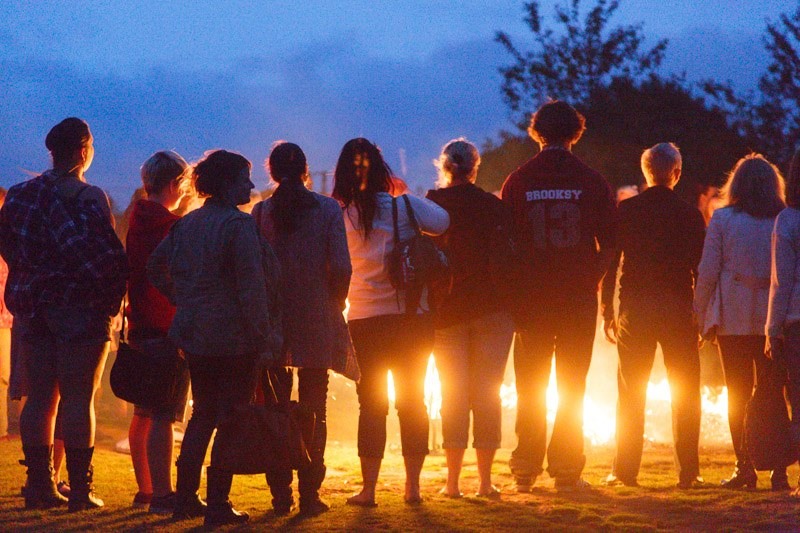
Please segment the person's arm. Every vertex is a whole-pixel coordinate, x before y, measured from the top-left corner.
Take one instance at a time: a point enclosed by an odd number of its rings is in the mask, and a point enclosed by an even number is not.
[[[598,244],[597,269],[597,282],[599,283],[610,271],[611,264],[617,252],[617,236],[618,216],[617,207],[613,191],[605,179],[602,177],[602,184],[599,191],[598,220],[598,224],[595,236]],[[616,271],[611,274],[615,275]]]
[[[167,235],[149,256],[146,266],[147,277],[151,284],[168,299],[173,306],[176,306],[175,289],[174,285],[170,272],[170,260],[174,244],[172,230]],[[177,227],[177,225],[173,225],[173,229]]]
[[[723,211],[718,211],[712,217],[705,238],[696,282],[694,304],[694,309],[698,317],[701,333],[705,333],[709,325],[704,324],[704,319],[708,312],[708,307],[719,283],[722,270],[723,253],[722,249],[723,237],[722,219]]]
[[[245,322],[245,326],[261,353],[271,352],[272,348],[269,343],[270,333],[269,301],[267,292],[261,241],[256,224],[249,215],[245,217],[238,217],[229,222],[228,245],[229,252],[227,259],[230,263],[235,284],[235,296]]]
[[[782,337],[782,331],[786,318],[793,288],[795,284],[795,273],[798,257],[792,237],[785,225],[785,218],[779,214],[772,235],[772,255],[771,280],[768,305],[768,311],[766,329],[766,336],[771,337]]]
[[[622,254],[622,250],[618,248],[615,252],[609,267],[602,281],[601,294],[601,312],[603,320],[603,329],[606,340],[614,344],[616,344],[617,328],[614,311],[614,298],[616,287],[617,274]]]
[[[424,233],[432,235],[439,235],[445,232],[449,226],[450,220],[447,211],[434,202],[430,200],[407,195],[410,201],[416,219],[421,231]],[[403,209],[402,203],[398,202],[398,209]]]
[[[327,236],[326,251],[328,262],[328,272],[332,295],[343,310],[348,292],[352,273],[352,267],[346,235],[343,212],[336,204],[332,209],[327,209],[326,238]]]

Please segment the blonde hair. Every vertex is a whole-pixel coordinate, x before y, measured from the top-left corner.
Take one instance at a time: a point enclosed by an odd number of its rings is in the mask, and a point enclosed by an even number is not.
[[[673,171],[681,166],[682,162],[682,158],[679,149],[674,143],[667,142],[657,144],[647,149],[642,153],[641,160],[641,168],[647,182],[651,185],[671,185],[673,178]]]
[[[434,164],[439,171],[437,182],[438,187],[447,187],[455,180],[472,182],[474,183],[481,160],[479,152],[475,146],[465,138],[461,137],[450,141],[444,146],[438,159],[434,160]]]
[[[154,154],[144,162],[141,168],[141,177],[144,188],[148,195],[161,193],[171,182],[177,180],[182,180],[190,168],[187,162],[177,153],[173,151],[159,151]]]
[[[776,216],[785,206],[784,180],[779,170],[762,155],[755,153],[751,153],[738,161],[731,172],[722,192],[723,197],[728,205],[758,218],[770,218]]]

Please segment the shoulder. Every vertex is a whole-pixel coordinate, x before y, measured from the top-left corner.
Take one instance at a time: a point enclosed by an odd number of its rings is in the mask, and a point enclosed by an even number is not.
[[[341,214],[342,209],[340,203],[335,199],[312,191],[312,194],[319,204],[324,213],[334,213]]]

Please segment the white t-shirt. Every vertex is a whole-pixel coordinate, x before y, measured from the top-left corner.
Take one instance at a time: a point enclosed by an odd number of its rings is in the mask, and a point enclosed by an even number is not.
[[[405,301],[403,291],[396,291],[388,277],[387,258],[394,246],[393,235],[392,198],[389,193],[377,193],[377,207],[372,229],[369,238],[365,240],[356,208],[353,204],[344,210],[344,215],[347,238],[353,270],[348,297],[350,306],[348,314],[348,320],[359,319],[391,314],[401,314],[405,312]],[[449,216],[447,212],[432,201],[408,195],[416,219],[421,231],[426,234],[437,235],[444,233],[449,225]],[[399,236],[401,241],[412,237],[415,231],[409,222],[404,201],[398,197],[398,220]],[[427,291],[424,291],[418,312],[428,310],[427,301]]]

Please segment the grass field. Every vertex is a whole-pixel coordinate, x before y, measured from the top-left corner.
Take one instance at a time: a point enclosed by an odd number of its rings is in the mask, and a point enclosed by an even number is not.
[[[322,496],[333,507],[329,513],[306,520],[295,515],[279,519],[271,514],[270,498],[263,476],[242,476],[235,478],[231,497],[238,508],[250,512],[252,520],[243,530],[354,531],[512,531],[564,530],[577,531],[617,530],[636,531],[671,530],[742,531],[763,530],[800,531],[800,504],[790,499],[786,493],[771,493],[767,474],[762,472],[758,491],[729,491],[715,488],[690,491],[676,491],[671,447],[654,445],[646,449],[640,480],[643,488],[604,488],[598,484],[608,472],[613,450],[607,447],[588,449],[585,478],[597,488],[586,493],[572,494],[556,493],[552,480],[543,475],[531,494],[515,494],[506,464],[510,451],[500,450],[495,468],[497,485],[503,490],[502,501],[488,501],[470,496],[478,488],[473,453],[468,451],[462,488],[467,497],[455,501],[436,494],[446,478],[443,456],[430,456],[423,472],[423,505],[410,507],[402,501],[402,459],[396,451],[388,450],[380,481],[377,509],[362,509],[346,506],[344,500],[359,487],[360,478],[354,446],[332,442],[327,453],[329,469]],[[0,441],[0,531],[186,531],[202,527],[202,519],[178,523],[129,507],[136,489],[129,456],[113,452],[113,442],[124,435],[124,425],[101,428],[95,464],[97,493],[106,501],[106,507],[98,512],[68,514],[62,510],[24,512],[20,489],[24,481],[24,470],[16,462],[21,456],[20,440]],[[728,450],[718,448],[701,450],[701,472],[712,487],[729,474],[733,460]],[[789,469],[792,481],[798,474],[796,466]]]

